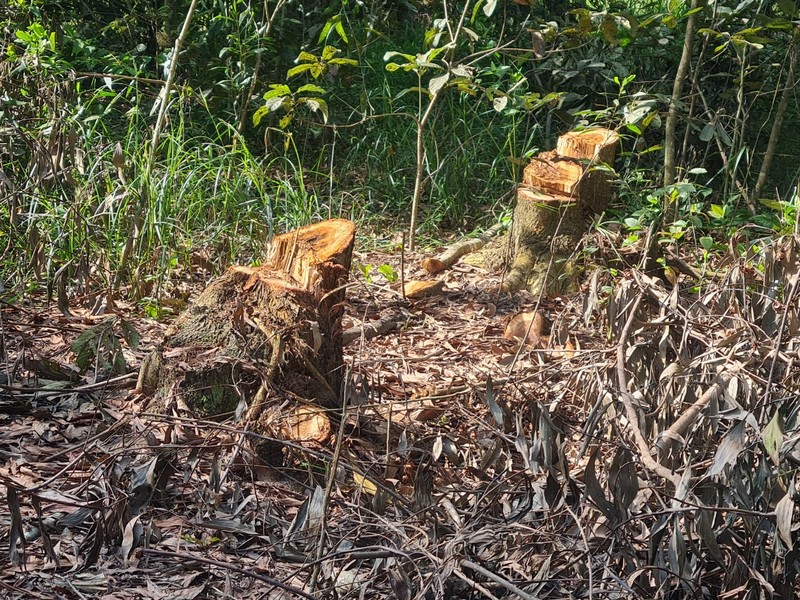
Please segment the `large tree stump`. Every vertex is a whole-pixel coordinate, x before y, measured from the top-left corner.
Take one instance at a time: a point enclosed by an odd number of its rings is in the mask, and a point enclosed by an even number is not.
[[[304,227],[274,238],[268,250],[264,266],[255,268],[235,266],[211,283],[166,332],[155,373],[142,373],[139,386],[146,392],[153,390],[156,409],[163,411],[182,411],[201,418],[226,417],[235,413],[243,415],[249,430],[268,435],[321,441],[331,431],[322,407],[338,406],[343,374],[341,327],[342,308],[354,242],[355,226],[348,220],[331,220]]]
[[[503,285],[505,292],[528,288],[533,294],[568,292],[575,279],[570,260],[587,228],[588,217],[605,209],[612,194],[607,171],[601,167],[613,161],[618,141],[618,135],[610,130],[597,128],[576,132],[570,132],[560,137],[556,150],[542,153],[533,159],[525,170],[522,183],[519,189],[512,224],[511,238],[515,259]]]

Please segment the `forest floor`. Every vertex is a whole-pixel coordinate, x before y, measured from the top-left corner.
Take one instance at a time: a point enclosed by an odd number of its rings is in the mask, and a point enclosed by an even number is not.
[[[729,333],[710,329],[703,314],[687,314],[697,295],[673,293],[641,274],[628,274],[612,293],[590,274],[579,293],[566,297],[538,299],[526,293],[498,293],[500,277],[461,263],[445,273],[443,294],[414,302],[406,299],[373,270],[369,279],[358,265],[401,267],[398,254],[355,254],[344,328],[358,327],[393,314],[399,327],[374,339],[357,338],[344,348],[350,373],[347,416],[339,431],[342,451],[335,457],[336,435],[326,444],[285,443],[283,468],[260,468],[246,457],[245,433],[231,419],[193,422],[148,412],[147,399],[133,392],[139,362],[161,339],[169,319],[154,321],[120,301],[108,315],[91,315],[89,298],[71,298],[68,315],[41,296],[1,308],[3,377],[0,387],[0,483],[8,503],[0,511],[0,542],[11,550],[1,561],[0,586],[4,598],[190,599],[195,598],[483,598],[651,597],[694,577],[721,590],[740,581],[700,555],[722,560],[719,547],[700,551],[708,536],[657,516],[670,500],[634,459],[636,448],[620,443],[626,430],[610,400],[620,358],[617,347],[643,295],[657,319],[679,330],[668,334],[641,318],[640,339],[626,350],[626,368],[659,391],[660,377],[674,363],[664,341],[693,331],[696,357],[720,346],[729,358],[753,353],[755,332],[721,344]],[[136,349],[121,342],[127,373],[110,377],[99,367],[80,372],[72,346],[79,335],[105,322],[117,333],[122,318],[139,333]],[[503,334],[514,314],[535,310],[546,316],[551,329],[525,345]],[[647,574],[647,566],[673,562],[694,543],[694,575]],[[405,255],[405,279],[422,277],[419,255]],[[174,287],[199,292],[205,276],[196,274]],[[690,403],[694,398],[682,382],[668,396]],[[650,291],[634,300],[634,282]],[[781,385],[797,374],[787,366]],[[327,496],[331,464],[335,481]],[[702,368],[689,360],[683,369]]]

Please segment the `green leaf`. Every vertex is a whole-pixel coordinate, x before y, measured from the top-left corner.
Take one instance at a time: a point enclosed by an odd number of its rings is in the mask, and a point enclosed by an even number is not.
[[[331,45],[327,45],[323,50],[321,56],[323,61],[329,61],[333,58],[339,53],[339,49]]]
[[[413,86],[400,91],[395,97],[395,99],[398,99],[409,93],[422,93],[429,97],[431,96],[429,90],[426,88],[422,88],[418,86]]]
[[[414,55],[406,54],[400,52],[394,51],[389,51],[384,54],[383,60],[386,61],[396,56],[400,56],[406,59],[406,61],[411,63],[415,62],[416,58]]]
[[[271,112],[267,106],[261,106],[254,113],[252,118],[254,126],[258,126],[263,118],[265,116]]]
[[[340,21],[335,24],[335,29],[336,31],[339,35],[342,40],[346,43],[350,42],[349,41],[344,28],[343,23]]]
[[[699,242],[702,248],[709,250],[713,247],[714,243],[714,239],[708,236],[703,236],[699,238]]]
[[[293,112],[288,112],[284,117],[280,119],[279,124],[279,128],[283,130],[287,129],[291,123],[293,119]]]
[[[711,204],[708,213],[712,218],[717,219],[725,219],[725,207],[721,205],[715,204]]]
[[[790,18],[794,18],[798,11],[797,3],[793,0],[777,0],[777,3],[780,9],[784,14],[786,16]]]
[[[627,123],[628,124],[625,124],[626,128],[632,132],[638,135],[642,135],[642,131],[638,126],[631,123]]]
[[[314,84],[305,84],[297,89],[295,93],[303,93],[308,92],[316,94],[325,94],[327,93],[325,89],[321,87]]]
[[[272,88],[272,89],[264,94],[263,99],[266,100],[278,96],[282,96],[291,94],[291,90],[288,85],[280,84],[273,84],[269,86]]]
[[[330,63],[328,64],[341,65],[358,66],[358,61],[353,59],[345,58],[335,58],[328,61]]]
[[[325,39],[326,40],[330,31],[333,26],[333,21],[329,19],[324,26],[321,31],[318,39],[318,43],[322,43]]]
[[[287,78],[295,77],[294,76],[317,67],[318,67],[318,63],[306,63],[298,65],[291,68],[287,71]]]
[[[394,62],[390,62],[385,65],[385,69],[389,72],[393,72],[398,70],[402,67]]]
[[[391,265],[387,264],[383,264],[378,267],[378,271],[385,277],[390,284],[396,282],[399,277],[398,273]]]
[[[314,55],[305,51],[301,51],[297,59],[298,62],[318,62],[318,58]]]

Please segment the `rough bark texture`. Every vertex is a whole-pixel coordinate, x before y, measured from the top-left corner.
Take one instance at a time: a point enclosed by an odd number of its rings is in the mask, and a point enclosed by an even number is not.
[[[139,378],[153,387],[156,410],[183,412],[202,418],[226,417],[238,412],[243,415],[249,430],[266,435],[318,440],[330,432],[330,427],[319,421],[328,419],[320,407],[337,407],[343,376],[341,329],[342,304],[352,256],[355,228],[349,221],[333,220],[308,226],[275,238],[269,248],[264,267],[232,267],[219,278],[211,283],[167,331],[160,353],[157,373]],[[303,433],[311,422],[313,433]]]
[[[563,293],[572,289],[575,278],[570,260],[587,228],[588,217],[605,209],[611,196],[611,188],[607,173],[598,167],[613,160],[618,142],[617,134],[611,130],[597,128],[578,132],[569,132],[560,138],[556,150],[543,153],[533,159],[525,170],[522,184],[519,189],[511,233],[514,252],[514,262],[503,286],[506,291],[528,289],[533,293]]]

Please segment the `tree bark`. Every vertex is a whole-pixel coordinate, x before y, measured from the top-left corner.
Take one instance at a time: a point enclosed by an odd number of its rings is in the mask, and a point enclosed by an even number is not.
[[[790,56],[789,67],[781,99],[775,113],[773,124],[761,167],[757,181],[752,194],[753,203],[757,202],[760,195],[766,183],[780,136],[783,120],[790,98],[794,91],[795,77],[798,58],[797,43],[793,40],[790,46],[789,52]]]
[[[679,106],[681,102],[684,85],[690,69],[698,14],[697,9],[703,6],[703,0],[692,0],[690,9],[691,13],[688,18],[681,57],[673,86],[665,128],[664,159],[664,174],[663,183],[664,187],[673,185],[676,180],[676,133],[679,116]],[[677,207],[672,206],[671,200],[665,200],[666,223],[673,222],[676,216]]]
[[[503,284],[503,291],[526,289],[534,293],[567,293],[574,285],[574,270],[571,259],[587,227],[587,216],[604,211],[612,194],[607,171],[592,168],[601,163],[612,163],[618,143],[618,135],[613,131],[601,128],[566,133],[560,138],[556,150],[543,153],[531,160],[523,175],[523,182],[518,191],[511,231],[515,259]]]
[[[161,348],[157,374],[148,378],[153,381],[155,409],[164,412],[184,412],[200,418],[223,418],[235,414],[244,416],[248,430],[272,436],[318,440],[331,432],[325,413],[320,407],[337,408],[343,379],[343,361],[341,315],[354,242],[355,226],[349,221],[332,219],[275,237],[269,248],[264,266],[255,268],[234,266],[210,284],[167,331]]]

